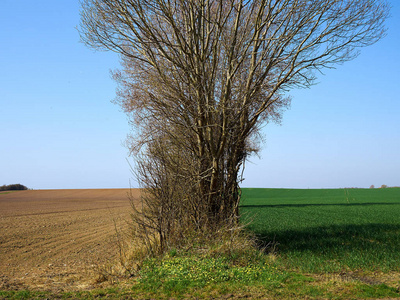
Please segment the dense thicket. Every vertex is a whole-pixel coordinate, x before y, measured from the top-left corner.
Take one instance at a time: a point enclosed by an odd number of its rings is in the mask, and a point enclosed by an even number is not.
[[[25,186],[20,184],[9,184],[11,185],[6,185],[0,186],[0,191],[15,190],[27,190],[29,189]]]

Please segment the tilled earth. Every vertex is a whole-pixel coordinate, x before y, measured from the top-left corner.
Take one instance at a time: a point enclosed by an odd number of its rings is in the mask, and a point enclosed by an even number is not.
[[[99,269],[104,265],[110,264],[117,259],[118,253],[116,229],[126,229],[130,211],[130,202],[128,196],[136,200],[139,195],[139,190],[121,189],[94,189],[92,190],[36,190],[5,192],[0,192],[0,289],[34,289],[60,291],[92,288]]]

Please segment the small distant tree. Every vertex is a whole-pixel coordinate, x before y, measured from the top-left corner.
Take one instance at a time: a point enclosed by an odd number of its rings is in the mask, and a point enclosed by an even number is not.
[[[372,185],[371,184],[370,189],[374,189],[375,187],[376,186]]]
[[[388,186],[384,184],[383,185],[382,184],[380,188],[387,188]]]

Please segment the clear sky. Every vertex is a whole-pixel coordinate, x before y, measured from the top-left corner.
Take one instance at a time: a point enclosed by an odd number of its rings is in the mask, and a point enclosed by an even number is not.
[[[28,1],[2,0],[0,7],[0,185],[20,183],[34,189],[89,188],[122,188],[136,185],[130,171],[128,151],[123,144],[130,129],[127,119],[118,106],[111,103],[115,96],[116,83],[111,79],[110,70],[118,68],[119,60],[116,54],[108,52],[94,52],[79,42],[78,26],[80,5],[78,0],[50,0]],[[400,186],[400,1],[391,0],[392,7],[391,16],[387,24],[389,28],[387,36],[378,43],[363,50],[357,59],[319,76],[319,84],[308,90],[292,90],[292,106],[285,113],[281,125],[269,124],[264,128],[265,140],[260,158],[252,157],[246,165],[244,187],[332,188],[345,187],[367,187],[374,185]]]

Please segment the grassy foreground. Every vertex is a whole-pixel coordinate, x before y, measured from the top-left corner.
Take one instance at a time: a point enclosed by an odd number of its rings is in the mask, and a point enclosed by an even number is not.
[[[400,297],[400,188],[389,188],[385,189],[334,189],[312,190],[272,189],[243,189],[243,199],[241,207],[244,222],[251,222],[248,229],[256,234],[261,245],[265,247],[265,254],[256,251],[219,253],[218,249],[209,249],[202,254],[187,252],[171,251],[161,260],[147,260],[140,272],[140,276],[118,284],[109,289],[84,292],[61,293],[56,295],[46,292],[22,291],[0,291],[0,299],[39,299],[48,298],[71,299],[77,298],[86,299],[106,298],[111,299],[209,298],[294,299],[372,299]]]

